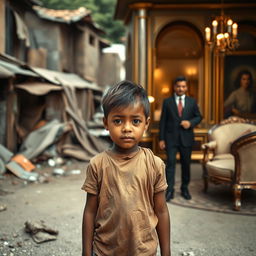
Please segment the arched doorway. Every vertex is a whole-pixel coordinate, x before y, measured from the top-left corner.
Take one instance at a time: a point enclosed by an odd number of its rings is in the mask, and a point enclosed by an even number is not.
[[[158,34],[155,43],[155,65],[153,81],[154,81],[153,91],[153,95],[155,99],[153,117],[154,121],[158,121],[160,117],[162,103],[164,99],[172,94],[172,82],[176,76],[181,75],[187,76],[189,88],[188,93],[191,96],[196,98],[199,102],[201,97],[199,88],[202,88],[203,76],[203,40],[201,34],[194,26],[189,23],[183,22],[176,22],[166,25]]]

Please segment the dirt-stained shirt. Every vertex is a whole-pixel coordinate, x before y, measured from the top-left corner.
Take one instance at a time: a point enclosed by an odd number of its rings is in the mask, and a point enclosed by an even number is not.
[[[156,255],[158,240],[157,238],[156,227],[158,220],[154,210],[154,194],[165,190],[167,187],[165,175],[165,167],[163,161],[158,157],[154,155],[150,149],[140,147],[138,152],[128,155],[122,155],[116,154],[110,151],[105,151],[92,158],[87,168],[87,175],[82,189],[89,193],[98,196],[98,207],[95,222],[95,228],[93,250],[99,256],[151,256]]]

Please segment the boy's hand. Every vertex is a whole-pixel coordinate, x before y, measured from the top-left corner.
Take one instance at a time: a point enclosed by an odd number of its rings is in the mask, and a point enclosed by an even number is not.
[[[155,213],[158,218],[158,223],[156,228],[158,236],[161,253],[162,256],[169,256],[171,255],[170,244],[170,218],[168,209],[166,203],[165,195],[165,191],[157,192],[154,196],[154,209]]]
[[[159,148],[162,150],[166,149],[165,148],[165,141],[164,140],[160,140],[159,143]]]
[[[87,193],[87,198],[83,216],[82,233],[82,256],[91,256],[92,251],[94,228],[94,223],[97,210],[98,201],[98,197],[89,193]]]

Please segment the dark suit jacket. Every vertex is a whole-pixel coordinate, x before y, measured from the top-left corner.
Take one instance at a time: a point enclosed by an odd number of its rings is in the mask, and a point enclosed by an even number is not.
[[[194,141],[194,137],[193,128],[198,124],[199,124],[202,119],[202,117],[195,99],[187,96],[185,98],[185,105],[183,109],[182,117],[179,118],[177,105],[174,96],[164,99],[162,110],[160,122],[160,129],[159,140],[165,140],[168,146],[175,146],[180,145],[187,147],[192,147]],[[190,121],[191,125],[190,129],[184,129],[180,124],[182,120],[186,120]]]

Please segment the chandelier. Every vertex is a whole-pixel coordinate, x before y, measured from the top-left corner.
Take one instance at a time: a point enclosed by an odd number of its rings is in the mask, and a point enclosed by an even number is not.
[[[208,27],[205,28],[205,35],[206,43],[216,50],[217,52],[224,53],[227,51],[231,51],[236,49],[239,46],[237,37],[238,31],[238,27],[237,23],[234,23],[233,20],[228,17],[224,16],[223,10],[222,8],[221,16],[217,16],[212,22],[212,28]]]

